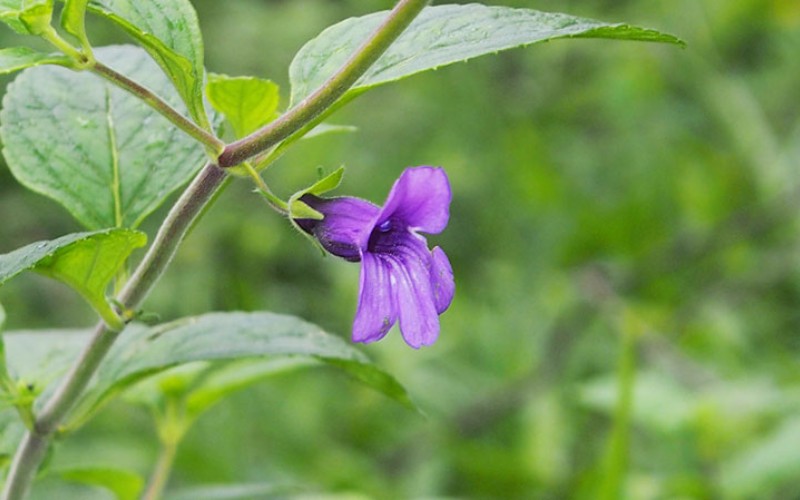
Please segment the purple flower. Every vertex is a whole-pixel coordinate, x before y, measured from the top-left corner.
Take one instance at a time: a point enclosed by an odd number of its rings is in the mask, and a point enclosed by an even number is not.
[[[429,251],[425,238],[417,232],[440,233],[448,223],[451,192],[447,174],[440,168],[423,166],[406,169],[395,183],[382,208],[358,198],[344,197],[326,199],[307,194],[299,199],[325,216],[323,220],[299,219],[295,221],[299,227],[315,237],[328,252],[353,262],[361,262],[359,299],[353,326],[353,340],[357,342],[372,342],[383,338],[398,319],[403,339],[413,348],[431,344],[437,339],[440,329],[438,316],[449,307],[455,292],[452,268],[444,251],[437,247]]]

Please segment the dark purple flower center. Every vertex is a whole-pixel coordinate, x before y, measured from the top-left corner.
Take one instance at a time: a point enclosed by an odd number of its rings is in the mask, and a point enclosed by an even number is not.
[[[368,242],[367,251],[371,253],[381,254],[391,254],[395,253],[397,247],[401,245],[410,235],[406,227],[400,221],[390,218],[375,227],[371,233]]]

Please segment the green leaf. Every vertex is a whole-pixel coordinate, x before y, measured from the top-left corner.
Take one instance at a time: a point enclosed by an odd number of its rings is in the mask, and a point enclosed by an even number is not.
[[[752,440],[739,453],[728,458],[721,464],[720,471],[721,492],[725,498],[739,499],[756,498],[778,498],[788,481],[795,480],[800,472],[800,418],[789,418],[781,422],[765,436],[757,440]]]
[[[129,402],[156,409],[165,408],[170,400],[181,400],[181,416],[185,423],[189,424],[204,412],[225,397],[236,391],[275,375],[302,368],[319,365],[319,361],[305,357],[276,357],[239,360],[223,363],[197,362],[181,365],[139,382],[125,392],[123,398]]]
[[[238,139],[254,131],[276,118],[279,99],[278,86],[270,80],[259,79],[254,77],[234,77],[218,74],[210,74],[206,92],[210,104],[230,122]]]
[[[623,24],[613,24],[561,14],[540,12],[532,10],[471,4],[467,5],[444,5],[426,8],[397,40],[343,97],[350,97],[369,88],[447,65],[503,50],[561,38],[603,38],[660,42],[683,44],[678,38],[657,31]],[[290,65],[291,103],[296,104],[313,92],[345,62],[385,18],[387,12],[379,12],[362,17],[348,19],[328,28],[301,48]]]
[[[189,415],[196,417],[230,394],[269,377],[290,371],[315,365],[316,361],[310,358],[277,358],[268,359],[237,361],[208,371],[198,383],[193,385],[186,395],[186,410]]]
[[[177,188],[189,180],[205,160],[205,153],[196,143],[152,109],[132,95],[91,74],[47,66],[24,70],[9,87],[0,116],[0,135],[5,145],[4,154],[12,174],[25,186],[58,201],[89,229],[116,227],[136,227]],[[131,46],[97,48],[95,54],[97,58],[149,88],[180,109],[182,105],[171,84],[143,50]]]
[[[21,34],[27,34],[36,35],[42,32],[45,27],[49,26],[52,15],[53,7],[53,0],[0,0],[0,21],[4,22],[8,25],[15,31]]]
[[[85,49],[90,49],[90,44],[86,35],[85,24],[85,16],[89,0],[66,0],[61,15],[61,25],[65,31],[77,38]]]
[[[348,133],[357,131],[358,127],[347,125],[341,125],[324,123],[320,123],[314,127],[301,138],[308,139],[321,136],[323,135],[339,133]]]
[[[25,432],[25,428],[16,411],[13,407],[5,407],[0,406],[0,472],[9,466],[14,453]]]
[[[41,52],[25,47],[16,47],[10,48],[0,49],[0,74],[6,74],[22,70],[27,68],[45,64],[52,64],[64,66],[71,66],[71,60],[64,56],[57,54],[49,54]]]
[[[0,285],[25,270],[33,270],[67,284],[83,296],[112,327],[120,327],[118,318],[105,297],[106,288],[134,249],[143,246],[146,242],[146,235],[138,231],[125,229],[113,229],[89,233],[75,233],[53,240],[34,243],[4,255],[0,255]]]
[[[176,366],[199,361],[228,361],[269,356],[312,358],[340,367],[353,376],[408,407],[415,408],[404,388],[393,378],[374,365],[359,351],[345,341],[295,317],[264,312],[252,313],[232,312],[228,313],[212,313],[183,319],[151,328],[136,323],[128,326],[99,368],[95,382],[87,391],[73,415],[73,421],[81,422],[105,400],[142,379]]]
[[[163,69],[174,84],[187,106],[190,114],[203,128],[210,129],[203,102],[204,62],[204,50],[201,32],[195,10],[189,0],[90,0],[89,10],[114,22],[140,43]]]
[[[116,496],[117,500],[133,500],[137,499],[144,486],[144,480],[136,473],[128,470],[97,467],[98,468],[87,468],[63,469],[56,471],[63,479],[84,484],[102,487],[110,491]]]
[[[6,313],[1,303],[0,306],[0,330],[1,332],[3,328],[6,320]],[[0,345],[2,342],[2,337],[0,337]]]
[[[293,496],[286,494],[296,492],[300,488],[289,485],[277,485],[266,483],[244,483],[240,484],[208,485],[182,489],[167,495],[165,500],[249,500],[259,498],[280,498],[284,496],[289,497]]]
[[[13,380],[22,386],[26,386],[33,395],[41,394],[67,371],[90,338],[91,331],[85,330],[65,330],[49,330],[9,331],[4,334],[8,371]]]

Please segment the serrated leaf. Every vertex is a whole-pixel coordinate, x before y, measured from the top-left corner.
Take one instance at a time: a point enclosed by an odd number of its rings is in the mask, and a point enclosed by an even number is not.
[[[6,74],[22,70],[27,68],[45,64],[51,64],[65,66],[71,66],[71,60],[64,56],[57,54],[49,54],[41,52],[25,47],[16,47],[10,48],[0,49],[0,74]]]
[[[622,24],[614,24],[562,14],[548,13],[525,9],[470,4],[466,5],[444,5],[425,8],[397,40],[343,97],[350,97],[369,88],[407,77],[414,74],[499,51],[560,38],[601,38],[663,42],[679,44],[684,43],[673,36],[653,30]],[[387,12],[378,12],[366,16],[348,19],[328,28],[301,48],[290,65],[291,103],[296,104],[313,92],[347,60],[385,18]]]
[[[190,114],[198,124],[206,129],[210,128],[204,107],[203,96],[204,70],[204,50],[202,37],[196,13],[189,0],[90,0],[88,10],[114,22],[139,42],[163,69],[173,83],[186,104]]]
[[[66,0],[61,15],[61,25],[65,31],[78,39],[84,48],[89,48],[90,45],[86,35],[85,24],[85,16],[89,0]]]
[[[0,256],[0,285],[23,271],[32,270],[58,280],[70,286],[85,298],[109,324],[115,327],[118,320],[105,297],[106,288],[133,250],[146,244],[146,235],[138,231],[126,229],[113,229],[89,233],[75,233],[53,240],[34,243]]]
[[[223,114],[232,126],[236,137],[240,138],[256,130],[277,117],[277,109],[279,101],[278,86],[271,81],[252,77],[232,77],[220,74],[210,74],[206,88],[206,94],[211,105],[218,111]]]
[[[12,173],[24,186],[61,202],[88,230],[115,227],[137,227],[145,217],[158,207],[170,193],[183,184],[198,170],[205,160],[205,153],[195,142],[148,106],[130,94],[91,74],[47,66],[27,69],[10,85],[3,102],[0,132],[5,147],[3,152]],[[97,58],[154,91],[179,110],[183,106],[169,81],[143,50],[129,45],[96,49]]]
[[[53,0],[0,0],[0,21],[4,22],[15,31],[21,34],[39,34],[44,26],[49,25],[53,8]]]
[[[115,496],[117,500],[136,500],[144,487],[144,481],[140,475],[132,471],[109,468],[97,467],[91,468],[61,469],[56,472],[65,480],[93,486],[99,486],[112,492]]]
[[[129,324],[98,370],[95,382],[87,391],[73,416],[73,421],[81,421],[106,399],[146,377],[176,366],[199,361],[226,361],[264,357],[309,357],[340,367],[353,376],[408,407],[415,408],[404,388],[392,377],[375,366],[360,352],[339,337],[326,333],[318,327],[295,317],[264,312],[252,313],[233,312],[229,313],[211,313],[149,328],[140,324]]]

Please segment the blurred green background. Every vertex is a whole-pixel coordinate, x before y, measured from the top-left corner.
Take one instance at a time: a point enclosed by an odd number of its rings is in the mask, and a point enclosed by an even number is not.
[[[797,498],[800,490],[800,201],[800,57],[800,4],[796,0],[524,1],[490,2],[654,27],[685,39],[689,47],[591,40],[562,40],[460,64],[371,91],[332,117],[331,122],[359,126],[357,133],[322,137],[299,144],[265,175],[278,194],[287,195],[315,180],[316,168],[348,167],[340,192],[381,202],[403,167],[441,164],[450,176],[454,194],[449,229],[429,239],[447,250],[456,273],[457,296],[442,318],[442,334],[435,346],[416,352],[404,345],[397,331],[363,350],[404,384],[427,415],[423,418],[327,367],[285,374],[238,392],[200,418],[180,448],[171,487],[262,482],[302,486],[301,492],[349,494],[378,498],[439,497],[510,498]],[[233,183],[194,231],[144,308],[166,319],[213,310],[266,310],[297,315],[347,337],[357,296],[358,266],[324,258],[241,182]],[[194,0],[204,31],[209,71],[272,78],[288,96],[286,68],[303,43],[337,20],[392,6],[390,1],[344,0]],[[53,463],[114,464],[147,474],[159,450],[149,413],[120,401],[56,450]],[[0,288],[0,299],[8,313],[8,329],[92,325],[92,311],[67,289],[31,274]],[[19,187],[5,167],[0,168],[0,252],[81,229],[58,205]],[[125,42],[125,37],[103,22],[90,23],[94,44]],[[62,483],[45,479],[39,496],[67,495]],[[19,42],[7,29],[0,39],[3,47]],[[144,226],[152,234],[160,215],[155,213]]]

